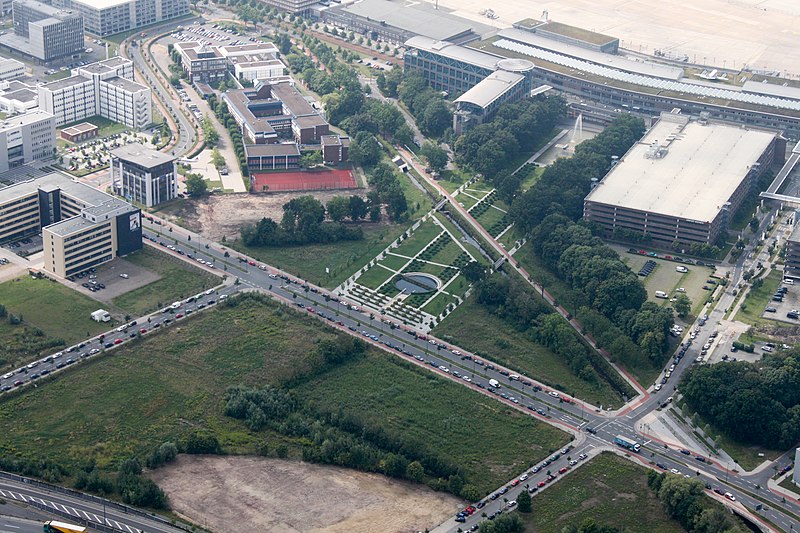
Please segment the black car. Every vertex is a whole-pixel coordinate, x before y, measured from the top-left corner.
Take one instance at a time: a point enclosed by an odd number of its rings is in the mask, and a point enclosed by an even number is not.
[[[110,348],[114,346],[112,342],[108,342],[104,344],[105,349],[106,348]]]

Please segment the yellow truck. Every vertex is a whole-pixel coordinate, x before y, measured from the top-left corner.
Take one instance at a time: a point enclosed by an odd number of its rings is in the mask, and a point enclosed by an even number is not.
[[[67,523],[58,521],[49,521],[44,524],[43,529],[44,533],[86,533],[86,528],[82,526]]]

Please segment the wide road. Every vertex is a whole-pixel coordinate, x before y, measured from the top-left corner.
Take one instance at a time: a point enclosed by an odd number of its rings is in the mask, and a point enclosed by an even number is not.
[[[14,500],[28,504],[44,510],[57,510],[59,514],[64,513],[73,518],[62,517],[63,520],[83,524],[102,524],[126,533],[177,533],[184,530],[173,526],[167,522],[149,516],[145,513],[126,508],[121,510],[119,505],[111,502],[91,501],[82,497],[61,492],[50,490],[46,487],[0,478],[0,497],[10,501]],[[0,524],[8,520],[0,517]],[[41,523],[37,531],[41,533]]]
[[[148,51],[143,49],[148,41],[134,36],[122,43],[121,49],[126,50],[135,67],[152,91],[154,96],[166,110],[177,124],[179,130],[173,134],[177,135],[176,143],[169,152],[179,157],[187,154],[194,145],[196,138],[196,130],[190,119],[180,110],[178,102],[165,86],[166,82],[161,75],[153,70],[143,56]],[[156,34],[175,29],[176,25],[172,23],[147,28],[150,34]],[[182,24],[192,24],[193,20],[183,21]]]
[[[733,494],[739,504],[743,503],[751,508],[756,505],[752,495],[756,492],[752,482],[714,462],[703,462],[660,443],[640,438],[635,429],[637,420],[666,401],[671,392],[671,387],[647,396],[632,409],[620,414],[600,411],[595,407],[552,390],[528,377],[515,375],[512,371],[449,343],[424,335],[346,303],[337,295],[205,239],[182,228],[160,221],[156,223],[145,219],[145,234],[150,244],[185,260],[197,263],[198,259],[214,264],[216,272],[227,267],[227,275],[238,277],[239,283],[219,288],[217,295],[204,295],[200,300],[184,301],[166,313],[157,313],[137,320],[137,324],[123,332],[111,331],[102,339],[87,339],[79,351],[89,357],[103,353],[99,351],[90,356],[92,350],[113,351],[118,338],[123,345],[129,337],[153,334],[157,322],[161,329],[181,320],[187,311],[196,312],[208,307],[208,300],[218,301],[220,294],[231,294],[240,290],[261,290],[320,319],[343,332],[358,336],[368,342],[438,374],[472,388],[575,435],[575,450],[570,453],[572,457],[606,446],[614,446],[614,437],[621,435],[644,443],[642,454],[632,456],[661,463],[669,469],[674,468],[685,474],[694,475],[698,469],[712,487],[722,487]],[[769,503],[771,520],[782,528],[798,527],[797,519],[776,512],[782,506],[795,515],[800,515],[800,503],[789,500],[784,504],[779,496],[763,490],[758,495]],[[45,367],[41,361],[38,366],[16,372],[11,376],[1,380],[0,385],[8,385]],[[490,513],[503,505],[502,498],[487,503],[483,511]],[[692,362],[688,355],[676,368],[676,379]],[[453,522],[442,526],[446,532],[462,526]],[[56,365],[72,355],[73,351],[56,358]],[[498,388],[489,386],[490,379],[500,383]]]

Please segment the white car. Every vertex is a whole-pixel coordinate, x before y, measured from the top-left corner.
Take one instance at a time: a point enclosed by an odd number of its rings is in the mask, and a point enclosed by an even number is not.
[[[529,476],[527,475],[529,474],[524,474],[519,478],[520,482],[523,482],[527,480]]]
[[[206,295],[210,295],[214,293],[214,289],[208,289],[205,293]]]
[[[662,387],[663,386],[659,383],[655,385],[654,390],[656,391],[660,391]]]

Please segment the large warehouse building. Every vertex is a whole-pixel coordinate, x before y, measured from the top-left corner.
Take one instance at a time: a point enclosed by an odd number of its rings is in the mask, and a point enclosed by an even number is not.
[[[731,217],[762,174],[774,164],[781,165],[785,155],[785,140],[773,133],[714,123],[701,123],[681,114],[663,114],[660,121],[616,164],[585,199],[584,217],[614,235],[624,238],[629,235],[647,235],[655,244],[666,245],[714,244],[725,230]]]

